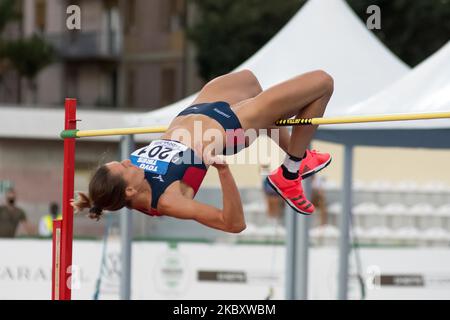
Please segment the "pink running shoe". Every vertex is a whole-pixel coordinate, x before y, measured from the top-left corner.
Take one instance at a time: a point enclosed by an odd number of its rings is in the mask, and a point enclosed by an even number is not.
[[[302,186],[302,180],[301,176],[294,180],[289,180],[283,177],[283,172],[281,166],[275,171],[273,172],[266,178],[269,184],[287,203],[291,208],[297,212],[306,215],[311,215],[314,211],[314,205],[310,201],[306,199]]]
[[[306,156],[301,162],[299,173],[302,179],[305,179],[327,167],[331,162],[332,158],[329,153],[321,153],[314,150],[310,150],[306,149]]]

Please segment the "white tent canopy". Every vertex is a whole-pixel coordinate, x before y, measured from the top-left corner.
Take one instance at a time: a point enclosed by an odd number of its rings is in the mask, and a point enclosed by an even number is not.
[[[342,115],[387,114],[436,112],[450,112],[450,41],[438,51],[415,68],[409,73],[384,90],[364,101],[357,103],[342,110]],[[422,120],[395,122],[368,123],[322,126],[317,133],[317,138],[329,141],[359,145],[398,146],[421,147],[433,147],[446,148],[450,147],[450,119],[437,119],[435,120]]]
[[[403,113],[446,112],[450,111],[450,40],[446,45],[416,67],[410,72],[387,88],[366,100],[357,103],[343,110],[342,115],[382,114]],[[374,127],[377,128],[407,128],[411,126],[411,123],[405,122],[385,122],[372,125],[367,124],[347,125],[333,125],[332,127],[337,129]],[[446,128],[450,127],[450,120],[444,119],[438,120],[430,120],[414,121],[414,127],[427,128]]]
[[[235,70],[248,69],[252,70],[259,80],[263,88],[267,88],[275,84],[305,72],[317,69],[323,69],[332,75],[335,80],[335,92],[327,110],[327,114],[341,114],[343,109],[378,92],[408,72],[409,68],[386,48],[364,25],[343,0],[310,0],[299,11],[267,44]],[[192,102],[196,94],[168,106],[145,114],[127,118],[130,125],[137,126],[167,125],[173,117]]]

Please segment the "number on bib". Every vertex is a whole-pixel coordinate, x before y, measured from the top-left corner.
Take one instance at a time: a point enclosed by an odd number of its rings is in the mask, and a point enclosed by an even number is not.
[[[156,140],[151,143],[147,146],[139,149],[135,151],[131,154],[130,159],[133,164],[146,171],[162,175],[166,174],[169,165],[172,159],[181,152],[187,150],[187,146],[175,141],[167,140]]]

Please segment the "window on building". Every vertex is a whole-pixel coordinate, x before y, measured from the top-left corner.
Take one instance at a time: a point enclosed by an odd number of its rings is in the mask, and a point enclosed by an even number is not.
[[[68,97],[79,97],[79,70],[77,67],[73,66],[67,66],[66,69],[66,92],[65,96]]]
[[[125,3],[125,33],[130,33],[132,29],[133,29],[135,25],[136,11],[136,0],[127,0]]]
[[[161,17],[161,25],[162,31],[169,32],[175,32],[182,28],[183,24],[184,15],[185,7],[185,0],[162,0],[163,4],[161,6],[161,10],[163,10]]]
[[[111,92],[111,102],[112,106],[116,107],[117,106],[118,90],[118,75],[117,70],[113,70],[110,74]]]
[[[35,0],[35,26],[38,31],[43,32],[45,31],[46,23],[46,0]]]
[[[135,71],[131,69],[127,71],[126,88],[126,107],[129,108],[134,108],[135,106]]]
[[[103,6],[105,9],[109,9],[116,8],[118,5],[118,0],[104,0],[103,2]]]
[[[173,68],[166,67],[161,70],[161,89],[160,102],[162,106],[171,103],[175,100],[176,92],[176,70]]]

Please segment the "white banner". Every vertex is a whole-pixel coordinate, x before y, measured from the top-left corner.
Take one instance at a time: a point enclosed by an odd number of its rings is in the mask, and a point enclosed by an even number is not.
[[[133,246],[132,259],[132,299],[265,299],[269,296],[274,299],[284,299],[285,263],[285,251],[283,246],[182,243],[174,245],[164,242],[135,242]],[[365,298],[370,299],[450,299],[450,248],[366,248],[360,249],[361,271],[356,268],[354,251],[350,257],[350,272],[349,293],[351,299],[360,299],[363,295],[361,283],[365,284]],[[51,240],[21,240],[0,240],[0,299],[51,299]],[[103,246],[101,241],[75,241],[72,279],[73,299],[93,299],[100,270]],[[309,299],[335,299],[337,292],[337,275],[338,257],[336,248],[311,248],[310,253],[309,276]],[[118,240],[108,240],[103,273],[101,278],[99,299],[119,299],[120,262],[120,248]]]

